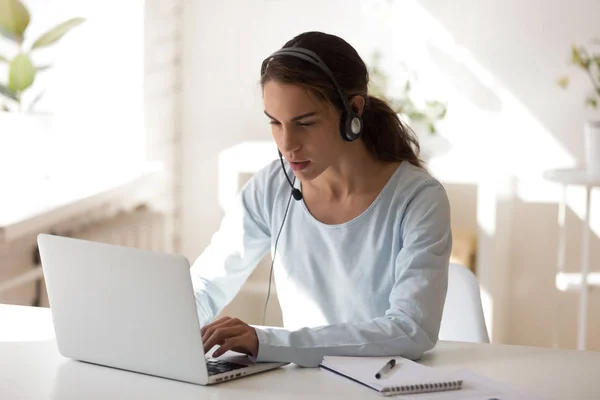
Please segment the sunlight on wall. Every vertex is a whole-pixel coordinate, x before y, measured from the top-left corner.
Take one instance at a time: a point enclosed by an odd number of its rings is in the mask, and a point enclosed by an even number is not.
[[[392,1],[365,2],[365,9],[375,21],[380,21],[372,28],[373,40],[384,52],[383,68],[391,72],[398,70],[401,62],[405,62],[420,75],[420,87],[423,96],[447,99],[449,106],[447,117],[440,126],[440,131],[451,143],[453,147],[445,162],[453,168],[467,173],[473,173],[473,165],[477,165],[477,178],[484,179],[489,174],[509,174],[539,177],[545,169],[559,167],[571,167],[575,160],[557,141],[553,136],[511,92],[484,67],[439,23],[416,0]],[[395,85],[399,87],[403,77],[397,75]]]

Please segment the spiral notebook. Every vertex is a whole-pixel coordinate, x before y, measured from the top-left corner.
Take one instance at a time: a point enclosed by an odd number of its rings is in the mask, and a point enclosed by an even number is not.
[[[390,396],[447,391],[461,389],[463,380],[454,373],[425,366],[404,358],[399,357],[353,357],[325,356],[320,364],[321,368],[338,374],[378,391],[382,396]],[[374,376],[392,358],[396,361],[396,365],[379,379]]]

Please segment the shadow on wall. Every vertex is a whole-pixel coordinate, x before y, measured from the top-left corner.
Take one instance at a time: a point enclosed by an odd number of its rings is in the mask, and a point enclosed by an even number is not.
[[[502,101],[489,86],[484,85],[481,81],[465,63],[460,61],[454,56],[448,53],[432,42],[428,42],[426,47],[431,58],[439,67],[440,71],[454,88],[465,95],[471,104],[484,111],[493,112],[501,112],[503,108]]]

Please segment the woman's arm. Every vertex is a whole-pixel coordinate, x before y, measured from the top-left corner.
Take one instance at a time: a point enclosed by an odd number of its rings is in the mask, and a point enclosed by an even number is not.
[[[195,294],[200,325],[203,326],[212,321],[235,296],[261,259],[267,254],[270,244],[270,230],[268,224],[269,207],[265,202],[265,192],[269,177],[266,169],[257,174],[243,187],[231,209],[226,212],[218,230],[213,236],[209,245],[191,267],[192,282]]]
[[[395,266],[395,281],[389,297],[390,306],[384,315],[369,321],[344,323],[292,331],[276,328],[256,327],[259,342],[257,361],[286,361],[309,367],[318,366],[324,355],[363,356],[376,356],[393,355],[416,359],[436,345],[447,288],[449,259],[452,245],[449,202],[445,190],[438,182],[432,180],[422,183],[404,211],[401,223],[403,246],[396,259]]]

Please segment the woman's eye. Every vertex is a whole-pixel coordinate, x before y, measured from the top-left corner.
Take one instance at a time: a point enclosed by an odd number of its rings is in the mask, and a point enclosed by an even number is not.
[[[280,123],[276,121],[271,120],[269,123],[272,125],[280,125]]]

